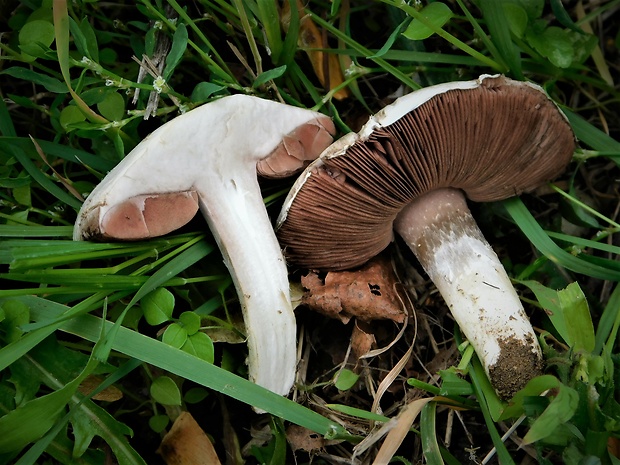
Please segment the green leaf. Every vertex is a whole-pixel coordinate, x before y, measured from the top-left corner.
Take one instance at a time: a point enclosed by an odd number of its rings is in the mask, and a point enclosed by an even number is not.
[[[560,385],[556,395],[545,410],[535,421],[523,439],[523,444],[529,444],[552,436],[558,427],[564,424],[570,420],[576,412],[579,402],[579,395],[575,390],[564,385]]]
[[[256,3],[258,7],[258,15],[264,29],[267,42],[271,55],[273,63],[279,63],[283,45],[280,27],[280,16],[278,8],[278,3],[271,0],[257,0]]]
[[[594,348],[595,342],[595,337],[592,319],[586,298],[578,283],[572,282],[565,289],[558,291],[559,302],[566,324],[568,330],[569,344],[574,350],[579,351],[591,352]]]
[[[574,56],[572,65],[577,63],[581,64],[590,57],[598,44],[598,37],[592,34],[581,33],[570,30],[566,30],[566,34],[572,44]]]
[[[527,13],[523,8],[518,5],[511,3],[504,3],[503,8],[511,31],[517,38],[522,38],[524,34],[527,27],[528,21],[528,17]]]
[[[170,422],[170,418],[166,415],[155,415],[149,418],[149,426],[154,432],[158,433],[162,433],[166,428]]]
[[[180,406],[181,404],[181,393],[176,383],[169,376],[161,376],[153,381],[150,388],[150,394],[155,401],[163,405]]]
[[[214,345],[212,340],[206,333],[198,332],[189,336],[181,348],[182,350],[195,356],[209,363],[214,363]]]
[[[557,378],[551,375],[541,375],[530,380],[525,387],[518,391],[505,408],[498,419],[498,421],[504,421],[511,418],[517,418],[524,414],[524,401],[528,398],[539,396],[544,392],[548,390],[558,388],[561,384]]]
[[[202,82],[197,84],[193,90],[190,98],[192,102],[198,103],[205,102],[214,94],[226,88],[220,85],[215,84],[210,82]]]
[[[359,375],[355,374],[355,373],[348,369],[344,369],[337,373],[337,377],[335,380],[335,384],[336,388],[342,391],[348,390],[355,385],[359,378]]]
[[[34,454],[37,449],[42,453],[68,421],[72,423],[73,447],[73,455],[80,458],[85,453],[94,436],[99,436],[106,442],[120,464],[144,464],[138,454],[127,442],[126,435],[132,435],[132,430],[99,406],[75,392],[70,401],[72,408],[70,413],[56,423],[46,435],[28,450],[28,454]],[[60,389],[65,382],[72,381],[76,387],[83,378],[94,369],[94,364],[87,365],[88,357],[76,351],[71,350],[57,343],[54,337],[49,337],[19,361],[11,366],[11,372],[23,360],[30,368],[29,373],[31,377],[39,379],[51,388]],[[112,385],[141,364],[135,360],[131,360],[120,367],[100,385],[100,389]]]
[[[446,370],[440,370],[440,374],[442,381],[440,392],[440,396],[467,396],[472,394],[473,392],[471,384],[460,376],[456,371],[454,367],[452,367]]]
[[[185,329],[187,331],[188,335],[192,335],[198,332],[201,326],[201,319],[199,315],[194,312],[188,311],[189,312],[184,312],[179,316],[179,321]]]
[[[174,70],[181,61],[187,48],[188,40],[188,32],[185,24],[182,23],[178,25],[173,37],[171,49],[166,57],[166,64],[162,76],[167,81],[169,80]]]
[[[161,287],[144,296],[140,301],[144,314],[146,320],[150,325],[155,326],[170,320],[174,309],[175,301],[174,295],[165,288]]]
[[[384,56],[390,49],[403,31],[409,24],[411,20],[410,18],[407,18],[397,26],[392,32],[382,47],[374,54],[365,58],[371,59],[378,58]]]
[[[28,444],[38,439],[52,428],[77,387],[70,384],[63,388],[46,395],[39,397],[24,404],[0,418],[0,450],[0,454],[21,450]]]
[[[387,422],[391,419],[385,416],[357,408],[346,405],[336,404],[326,404],[326,407],[332,410],[343,413],[348,415],[366,420],[383,422]]]
[[[162,342],[175,348],[180,349],[186,343],[188,336],[187,332],[183,326],[177,323],[173,323],[166,328],[162,336]]]
[[[61,112],[59,118],[60,125],[68,132],[73,129],[75,129],[70,126],[72,125],[86,121],[86,117],[81,110],[74,105],[67,105]]]
[[[15,137],[16,133],[15,128],[12,122],[10,114],[6,104],[5,99],[0,99],[0,136],[9,137]]]
[[[514,4],[517,4],[526,11],[527,15],[530,20],[535,20],[541,17],[545,4],[545,0],[513,0]]]
[[[583,30],[578,27],[574,22],[566,10],[561,0],[550,0],[551,7],[554,15],[557,20],[564,26],[579,34],[585,34]]]
[[[613,348],[616,341],[617,335],[620,328],[620,285],[617,285],[609,298],[602,315],[599,320],[596,332],[595,347],[592,352],[596,355],[600,355],[603,351],[605,344],[608,348],[608,354],[613,353]]]
[[[26,324],[30,321],[30,311],[29,307],[19,300],[8,300],[3,302],[0,308],[4,315],[3,321],[0,322],[0,327],[4,328],[5,334],[6,342],[12,342],[17,340],[22,336],[23,332],[19,326]]]
[[[604,152],[615,152],[616,154],[620,154],[620,142],[617,141],[604,132],[597,128],[577,114],[563,107],[563,111],[567,117],[574,131],[576,136],[582,144],[588,144],[592,149]],[[613,160],[618,164],[620,164],[620,158],[614,158]]]
[[[271,80],[277,79],[285,73],[287,66],[283,64],[282,66],[266,71],[260,74],[256,79],[252,85],[253,88],[257,88]]]
[[[5,74],[20,80],[28,81],[38,85],[42,85],[47,91],[54,93],[63,94],[69,92],[66,84],[50,76],[36,72],[26,68],[20,67],[12,67],[0,72],[0,74]]]
[[[16,187],[12,190],[13,197],[18,204],[24,206],[28,207],[32,207],[32,198],[30,184],[29,182],[27,185]]]
[[[552,64],[560,68],[569,68],[574,59],[574,50],[569,36],[567,32],[559,27],[552,26],[547,28],[540,34],[533,29],[528,30],[526,34],[527,41],[543,56],[549,59]]]
[[[453,14],[448,5],[441,2],[433,2],[424,7],[420,12],[424,19],[438,28],[442,27],[452,18]],[[403,34],[406,37],[411,40],[422,40],[434,35],[434,31],[424,24],[419,20],[414,18],[409,24]]]
[[[66,204],[77,209],[79,209],[82,203],[77,199],[55,183],[33,162],[25,152],[18,147],[0,140],[0,152],[5,152],[9,153],[16,158],[32,178],[51,194]]]
[[[43,20],[33,20],[25,24],[19,31],[19,45],[21,50],[25,53],[34,57],[45,57],[47,51],[54,40],[54,27],[51,22]]]
[[[549,317],[555,329],[568,345],[574,350],[590,352],[595,348],[595,336],[593,324],[587,302],[582,290],[576,282],[568,285],[565,289],[558,291],[549,288],[535,281],[520,281],[520,283],[526,285],[535,295],[540,304]]]
[[[185,403],[190,404],[195,404],[201,402],[209,395],[209,391],[201,387],[193,387],[186,392],[183,397]]]
[[[74,452],[75,456],[81,456],[87,450],[95,436],[101,437],[108,445],[114,454],[119,464],[125,463],[130,464],[143,463],[138,453],[132,448],[125,436],[133,436],[133,431],[127,425],[117,420],[106,410],[92,401],[88,400],[79,406],[78,409],[71,418],[72,431],[75,439]]]
[[[620,272],[611,268],[592,263],[571,254],[561,248],[551,240],[549,236],[540,226],[536,220],[518,197],[514,197],[501,202],[519,227],[537,249],[548,259],[557,265],[582,274],[605,280],[620,281]]]
[[[106,118],[112,121],[118,121],[122,120],[125,116],[125,101],[123,97],[117,92],[109,92],[102,101],[97,104],[97,108],[102,115]]]
[[[93,29],[90,24],[88,17],[84,17],[79,25],[79,30],[83,37],[87,52],[85,55],[94,61],[98,63],[99,61],[99,47],[97,41],[97,37]],[[74,33],[74,29],[72,27],[70,32]],[[75,33],[74,36],[75,39]]]

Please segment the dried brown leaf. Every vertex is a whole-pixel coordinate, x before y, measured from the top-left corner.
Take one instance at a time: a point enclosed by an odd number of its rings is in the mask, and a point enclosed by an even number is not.
[[[338,56],[332,53],[327,53],[323,51],[330,48],[324,35],[308,15],[300,17],[300,24],[298,40],[298,46],[305,50],[315,73],[320,83],[328,90],[333,90],[344,82],[344,78]],[[291,10],[288,2],[284,2],[281,14],[281,21],[284,29],[287,30],[290,23]],[[338,100],[342,100],[350,96],[349,89],[345,87],[335,92],[333,96]],[[304,6],[300,0],[297,0],[297,11],[300,13],[304,11]]]
[[[293,452],[300,450],[310,453],[316,453],[323,450],[325,443],[324,437],[304,427],[296,425],[290,425],[286,430],[286,434],[287,440]]]
[[[400,323],[404,322],[407,316],[399,298],[396,288],[397,280],[390,263],[382,257],[377,257],[356,271],[340,271],[327,273],[323,282],[317,273],[311,272],[301,279],[302,284],[308,291],[301,301],[312,309],[329,317],[339,319],[346,324],[354,317],[367,322],[380,319],[387,319]]]
[[[92,396],[93,400],[112,402],[119,400],[123,397],[122,391],[114,386],[109,386],[100,392]],[[91,375],[84,380],[80,385],[78,389],[83,395],[88,395],[100,385],[104,380],[102,377]]]
[[[165,461],[167,465],[222,465],[211,442],[206,434],[197,423],[189,412],[182,412],[176,420],[170,430],[164,437],[158,451]]]
[[[351,336],[351,343],[352,351],[356,359],[359,359],[368,353],[376,344],[376,338],[368,324],[360,321],[356,321]]]

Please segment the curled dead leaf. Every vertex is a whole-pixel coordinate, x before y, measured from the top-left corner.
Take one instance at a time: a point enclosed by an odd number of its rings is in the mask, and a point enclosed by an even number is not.
[[[113,402],[122,399],[124,393],[114,386],[109,386],[91,397],[94,400],[100,401]],[[104,380],[104,378],[94,375],[90,375],[80,385],[78,389],[83,395],[88,395],[97,388]]]
[[[322,436],[304,427],[292,424],[286,430],[286,434],[287,440],[291,448],[294,452],[300,450],[310,453],[315,453],[324,449],[325,441]]]
[[[358,359],[369,353],[372,348],[376,345],[376,338],[371,328],[368,327],[368,324],[360,321],[356,321],[351,336],[351,345],[353,354],[357,360]]]
[[[300,24],[297,44],[300,48],[305,50],[315,73],[319,81],[326,90],[333,90],[344,82],[344,78],[340,61],[338,56],[333,53],[327,53],[323,51],[330,48],[324,35],[308,15],[303,15],[304,6],[300,0],[297,0],[297,14],[300,14]],[[280,17],[284,30],[287,32],[290,24],[291,12],[289,2],[284,2]],[[348,88],[344,87],[334,93],[332,96],[338,100],[346,99],[350,94]]]
[[[312,272],[301,278],[301,283],[307,290],[301,302],[316,311],[330,317],[339,319],[346,324],[354,317],[367,322],[380,319],[387,319],[400,323],[404,322],[407,316],[398,296],[397,287],[398,281],[388,260],[382,257],[376,257],[360,269],[353,271],[344,271],[328,272],[323,280],[318,273]]]
[[[168,433],[164,437],[157,452],[162,456],[167,465],[220,465],[221,463],[214,449],[213,445],[208,437],[189,412],[182,412],[176,420]]]

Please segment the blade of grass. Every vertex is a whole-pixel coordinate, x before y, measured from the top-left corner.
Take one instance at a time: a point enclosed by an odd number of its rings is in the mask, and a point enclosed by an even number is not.
[[[609,353],[612,354],[620,324],[620,285],[616,285],[605,307],[597,326],[595,337],[595,344],[593,354],[597,355],[601,354],[604,346],[608,346]]]
[[[8,225],[0,225],[0,237],[33,237],[31,238],[40,237],[71,237],[73,232],[73,227],[69,226],[30,226]]]
[[[436,416],[436,402],[430,402],[424,406],[421,412],[420,419],[420,432],[424,457],[428,465],[443,465],[443,460],[437,439],[436,424],[435,420]]]
[[[60,201],[77,210],[80,208],[82,203],[64,190],[59,187],[44,174],[26,154],[26,153],[19,148],[0,142],[0,151],[4,151],[15,157],[33,179],[41,185],[46,190]]]
[[[283,44],[281,39],[280,20],[278,8],[278,4],[271,0],[257,0],[257,5],[261,23],[263,27],[271,55],[272,62],[280,65],[280,58],[282,51]]]
[[[57,321],[50,323],[56,316],[51,313],[45,313],[49,308],[59,304],[40,298],[32,297],[36,300],[30,300],[31,311],[38,311],[37,305],[45,309],[41,314],[40,321],[46,326],[26,334],[19,339],[5,346],[0,349],[0,371],[5,369],[50,335],[61,326],[61,322]],[[71,308],[63,306],[63,310],[73,315],[89,311],[99,305],[110,294],[106,292],[100,292],[85,299],[75,306]],[[15,297],[18,299],[29,297],[27,295],[22,297]],[[0,303],[8,299],[2,298]]]
[[[72,97],[80,109],[87,117],[91,121],[96,123],[105,124],[110,123],[107,119],[93,111],[72,88],[69,69],[70,65],[69,46],[69,19],[66,0],[53,0],[53,12],[55,39],[58,61],[62,75]]]
[[[15,465],[34,465],[51,444],[56,437],[68,423],[77,411],[87,416],[90,424],[94,428],[110,447],[114,453],[119,464],[126,465],[145,465],[146,463],[129,444],[124,436],[120,435],[115,429],[113,424],[116,420],[103,408],[91,401],[92,396],[115,383],[141,365],[141,362],[135,359],[131,359],[119,368],[87,396],[74,394],[72,399],[74,406],[61,420],[57,421],[53,428],[42,438],[33,445],[20,459]]]
[[[554,243],[551,239],[544,231],[519,198],[515,197],[502,202],[511,217],[536,248],[548,259],[557,265],[578,273],[600,279],[620,281],[620,272],[595,264],[579,258],[567,252]]]
[[[577,138],[583,143],[587,144],[595,150],[603,152],[614,152],[620,154],[620,143],[602,131],[586,121],[586,120],[579,115],[563,107],[563,111],[567,117],[574,131]],[[620,160],[616,159],[612,159],[618,164],[620,164]]]
[[[308,11],[307,12],[317,24],[317,25],[324,28],[348,45],[350,47],[367,57],[372,56],[373,52],[352,39],[328,22]],[[404,84],[413,89],[419,89],[420,85],[416,83],[408,76],[395,67],[390,64],[383,59],[379,57],[371,60],[385,71],[390,73]]]
[[[5,99],[0,99],[0,135],[7,137],[14,137],[17,135],[11,119],[10,114],[6,105]]]
[[[500,72],[505,72],[505,68],[490,58],[482,54],[447,32],[440,27],[438,27],[429,21],[413,7],[405,3],[392,0],[382,0],[382,2],[402,10],[410,16],[418,20],[436,34],[448,42],[468,55],[477,59],[483,65]]]
[[[492,40],[496,45],[501,55],[501,58],[507,68],[501,71],[506,72],[510,71],[518,79],[523,79],[524,77],[522,72],[520,55],[511,38],[510,26],[506,15],[503,9],[503,3],[496,0],[480,0],[480,6],[489,29]]]
[[[110,170],[115,166],[115,162],[104,158],[100,156],[94,155],[85,151],[48,141],[37,139],[37,142],[46,154],[58,157],[69,161],[86,165],[92,169],[101,172],[106,172]],[[6,143],[17,146],[27,153],[34,153],[34,147],[30,139],[25,137],[0,137],[0,144]]]
[[[307,428],[329,438],[351,438],[343,427],[306,408],[225,370],[202,360],[187,353],[124,327],[120,327],[112,345],[114,350],[215,390],[240,401],[264,410],[286,420]],[[113,324],[91,315],[83,315],[64,322],[60,330],[94,342],[99,339],[102,323],[104,324],[106,333],[112,330]],[[47,301],[43,306],[38,300],[43,300],[29,295],[19,299],[30,306],[32,317],[36,320],[49,317],[51,313],[56,313],[56,317],[66,313],[67,307]]]
[[[515,464],[510,454],[505,446],[495,425],[485,397],[483,393],[483,381],[479,373],[483,373],[483,369],[476,356],[472,361],[476,369],[470,370],[470,376],[474,390],[475,397],[478,399],[480,408],[482,412],[488,432],[491,438],[499,459],[499,463],[503,465],[515,465]]]
[[[609,236],[603,232],[601,234],[597,234],[596,238],[597,240],[586,239],[562,233],[546,230],[545,232],[549,237],[581,247],[593,249],[613,254],[620,255],[620,247],[599,241]]]
[[[187,13],[187,12],[176,0],[168,0],[168,3],[183,20],[194,32],[206,47],[209,52],[220,62],[216,63],[201,47],[189,39],[188,44],[194,49],[209,66],[210,69],[219,77],[229,84],[238,85],[233,73],[227,68],[226,63],[201,30]],[[147,0],[141,0],[141,3],[151,12],[167,25],[172,31],[176,30],[176,26]]]

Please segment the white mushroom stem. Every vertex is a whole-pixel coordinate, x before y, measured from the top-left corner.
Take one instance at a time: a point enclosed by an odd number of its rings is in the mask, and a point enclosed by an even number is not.
[[[218,201],[199,201],[200,207],[221,250],[236,287],[243,314],[247,334],[249,378],[254,382],[277,393],[287,395],[293,383],[296,363],[296,323],[290,300],[287,272],[283,257],[264,206],[254,167],[246,165],[232,173],[220,173],[219,177],[214,176],[198,190],[200,200],[218,198]]]
[[[542,355],[536,336],[511,282],[497,256],[479,230],[467,206],[465,198],[460,190],[446,188],[436,190],[426,194],[410,204],[399,214],[395,222],[395,229],[412,250],[444,299],[459,326],[476,351],[493,385],[502,397],[511,397],[522,385],[522,380],[528,380],[540,372],[542,365]]]

